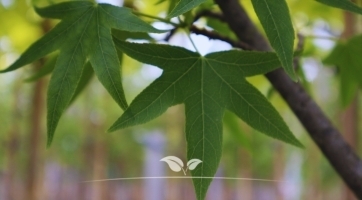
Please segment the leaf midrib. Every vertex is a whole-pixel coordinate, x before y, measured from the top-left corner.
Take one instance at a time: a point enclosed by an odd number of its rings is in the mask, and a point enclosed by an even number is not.
[[[105,64],[105,68],[108,74],[108,78],[111,80],[112,86],[116,92],[118,97],[121,101],[120,101],[122,105],[120,106],[126,108],[127,108],[127,106],[123,100],[122,102],[122,96],[118,90],[112,77],[110,72],[108,64],[104,56],[104,52],[101,43],[100,25],[99,20],[100,22],[99,15],[99,9],[97,9],[96,15],[97,25],[97,29],[98,41],[99,47],[102,53],[103,63]]]
[[[105,9],[101,6],[98,7],[103,10],[104,13],[117,20],[117,21],[119,20],[121,20],[108,12],[107,11],[106,9]],[[140,24],[134,23],[131,21],[123,21],[128,23],[131,24],[132,24],[136,26],[140,26]],[[121,30],[120,28],[119,30]]]
[[[201,112],[202,118],[202,160],[204,160],[205,154],[205,129],[204,106],[204,70],[205,72],[204,65],[205,59],[201,59],[202,63],[201,64],[201,91],[200,89],[201,100],[202,114]],[[199,200],[201,197],[201,191],[203,183],[203,179],[201,179],[199,189]],[[202,163],[201,172],[201,177],[203,177],[204,171],[204,166]]]
[[[93,12],[90,17],[89,16],[88,21],[79,39],[77,44],[76,45],[72,54],[72,56],[67,65],[65,74],[64,75],[62,79],[62,81],[60,85],[60,89],[59,89],[57,94],[56,95],[57,98],[56,99],[52,114],[52,120],[50,124],[51,124],[49,128],[49,129],[53,131],[55,110],[56,110],[58,101],[59,99],[60,91],[62,91],[64,81],[67,74],[69,68],[70,62],[74,61],[74,51],[75,53],[78,48],[78,45],[81,44],[83,36],[84,36],[85,30],[87,30],[91,17],[92,19],[93,14]]]
[[[241,95],[237,92],[237,90],[233,87],[224,79],[223,78],[212,66],[209,62],[209,65],[210,67],[217,76],[231,89],[246,102],[247,102],[248,105],[256,112],[267,121],[269,122],[269,125],[271,125],[277,129],[280,133],[285,133],[279,129],[279,128],[269,121],[269,119],[265,117],[251,104]],[[289,137],[288,135],[282,134],[285,136],[289,139],[291,140],[289,141],[294,141],[294,139]]]
[[[178,78],[171,84],[161,93],[160,94],[155,100],[148,104],[148,106],[143,109],[142,110],[135,114],[134,115],[133,117],[136,117],[137,116],[145,110],[147,109],[155,102],[165,93],[182,78],[188,74],[188,72],[192,70],[196,65],[196,63],[200,60],[198,59],[200,58],[196,59],[193,65],[187,70]],[[122,124],[119,125],[115,127],[124,127],[121,125],[124,124],[130,120],[132,119],[130,118],[128,119],[123,121]],[[125,111],[126,112],[128,109]]]
[[[184,60],[199,59],[200,57],[193,56],[182,58],[174,58],[168,57],[170,58],[166,58],[159,56],[151,56],[148,54],[133,50],[132,48],[128,48],[124,46],[120,47],[123,48],[128,49],[128,51],[131,51],[137,54],[142,55],[146,57],[149,57],[159,59],[165,61],[163,60],[170,61],[179,61]],[[153,63],[144,61],[144,62],[149,64],[154,65]],[[155,66],[161,68],[162,70],[162,67],[160,66]]]
[[[264,61],[249,63],[245,64],[241,63],[233,63],[223,62],[223,61],[210,58],[207,58],[207,60],[210,60],[214,62],[221,63],[219,64],[231,65],[239,67],[242,66],[256,66],[258,65],[271,63],[276,62],[274,61],[279,60],[277,58],[272,60]]]
[[[80,6],[76,7],[78,6],[70,7],[68,9],[64,9],[57,12],[58,13],[65,13],[63,12],[68,13],[70,11],[77,10],[83,8],[88,7],[92,8],[92,5],[82,5],[84,6]]]
[[[284,46],[282,42],[280,34],[278,28],[274,29],[276,30],[278,37],[277,37],[278,39],[283,52],[284,57],[283,58],[283,59],[288,66],[287,57],[285,51]],[[267,9],[272,20],[275,28],[276,27],[277,27],[275,20],[269,6],[267,2],[267,0],[262,0],[260,1],[264,1],[266,5]]]
[[[68,27],[62,30],[54,37],[50,40],[45,42],[35,50],[33,51],[37,51],[45,46],[51,42],[58,39],[58,38],[60,38],[58,37],[63,35],[63,33],[68,32],[77,22],[78,24],[78,21],[82,19],[82,17],[92,9],[92,8],[91,6],[88,10],[84,11],[84,13]],[[27,55],[22,58],[26,60],[29,57],[31,57],[31,55]],[[54,50],[60,49],[58,48]],[[64,23],[62,22],[61,22],[59,23]],[[50,52],[49,52],[47,53],[52,53]]]
[[[263,61],[262,61],[255,63],[245,64],[239,63],[241,64],[233,63],[229,63],[218,60],[207,58],[207,59],[212,61],[218,63],[225,65],[229,65],[237,67],[244,73],[242,74],[246,74],[248,73],[244,71],[246,70],[239,67],[244,66],[256,66],[264,64],[272,63],[278,60],[278,58],[273,60]]]

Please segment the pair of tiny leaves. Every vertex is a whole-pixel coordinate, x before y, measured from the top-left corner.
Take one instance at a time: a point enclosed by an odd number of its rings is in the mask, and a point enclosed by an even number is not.
[[[186,170],[183,169],[184,165],[184,164],[181,159],[177,158],[179,157],[172,156],[168,156],[163,158],[159,161],[163,161],[167,163],[172,171],[178,172],[182,170],[184,173],[185,176],[188,169],[189,170],[194,170],[202,161],[198,159],[192,159],[187,162],[186,166],[187,166]]]
[[[72,2],[66,2],[43,8],[35,8],[36,12],[43,17],[63,20],[49,32],[33,44],[21,55],[19,59],[9,67],[0,73],[11,71],[33,62],[56,50],[60,50],[50,82],[47,97],[47,116],[48,146],[51,144],[56,127],[63,111],[67,108],[78,88],[84,73],[89,73],[84,71],[86,61],[88,60],[99,80],[123,110],[128,107],[127,103],[125,99],[121,78],[120,64],[112,38],[111,29],[116,29],[134,32],[153,32],[157,33],[164,32],[154,28],[141,20],[137,16],[133,15],[130,9],[118,7],[106,4],[96,4],[86,1],[74,1]]]
[[[114,39],[117,48],[129,56],[141,62],[156,66],[163,70],[162,75],[153,82],[136,97],[122,115],[110,128],[108,132],[145,123],[159,116],[172,106],[183,103],[185,105],[187,153],[187,159],[195,158],[204,161],[190,174],[197,177],[212,177],[216,172],[221,157],[222,147],[222,121],[225,110],[229,110],[252,127],[257,130],[267,135],[302,148],[301,143],[295,138],[279,114],[269,102],[256,88],[246,81],[245,77],[266,73],[280,67],[280,62],[276,54],[271,52],[259,52],[234,50],[214,53],[203,56],[180,47],[176,47],[167,45],[130,43]],[[211,179],[195,179],[193,181],[198,200],[204,199]]]

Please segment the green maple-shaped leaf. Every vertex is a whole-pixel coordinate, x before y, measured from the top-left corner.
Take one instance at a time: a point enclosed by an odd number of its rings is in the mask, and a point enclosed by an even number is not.
[[[297,77],[294,70],[293,63],[293,52],[294,40],[295,36],[293,27],[289,11],[288,6],[285,0],[252,0],[253,7],[264,29],[269,41],[271,45],[274,49],[279,58],[283,68],[286,72],[292,79],[296,81]]]
[[[349,0],[316,0],[316,1],[324,4],[329,6],[338,8],[352,12],[362,15],[362,8],[355,4],[353,1]]]
[[[36,12],[43,17],[61,19],[62,21],[40,39],[30,46],[21,56],[17,61],[8,68],[0,72],[5,72],[12,71],[43,57],[52,52],[60,50],[50,82],[47,97],[47,117],[48,139],[48,146],[50,145],[57,125],[61,115],[64,110],[69,104],[77,88],[85,64],[87,60],[90,62],[97,77],[113,98],[123,109],[127,108],[127,104],[124,95],[121,78],[120,64],[118,59],[116,50],[112,40],[111,28],[134,32],[161,32],[133,15],[129,9],[117,7],[107,4],[96,4],[86,1],[73,1],[58,4],[43,8],[36,8]]]
[[[362,87],[362,81],[361,77],[362,71],[362,59],[361,55],[356,52],[362,52],[362,35],[359,35],[352,38],[346,42],[337,44],[336,46],[323,62],[328,65],[334,65],[338,66],[340,73],[339,72],[340,78],[340,96],[343,107],[347,107],[351,102],[355,96],[357,91],[358,91],[358,87]]]
[[[168,16],[170,18],[178,16],[194,8],[207,1],[208,0],[180,0],[171,11]]]
[[[222,121],[225,109],[228,109],[251,126],[265,134],[297,146],[302,146],[292,134],[287,126],[276,110],[260,92],[245,80],[245,77],[268,72],[280,66],[280,62],[274,53],[263,52],[231,51],[212,53],[204,57],[182,48],[164,45],[127,43],[115,39],[116,46],[129,56],[139,61],[157,66],[163,70],[162,75],[158,78],[136,97],[124,113],[112,126],[109,131],[115,130],[148,122],[165,112],[167,108],[177,104],[185,103],[187,152],[188,159],[198,159],[203,162],[191,172],[193,176],[212,177],[216,171],[221,157],[222,139]],[[198,179],[193,180],[198,199],[204,199],[211,179]]]

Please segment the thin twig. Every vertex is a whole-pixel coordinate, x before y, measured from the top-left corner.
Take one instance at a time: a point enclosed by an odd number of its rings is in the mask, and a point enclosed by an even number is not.
[[[190,41],[196,52],[200,54],[200,53],[196,45],[192,39],[191,36],[190,32],[191,34],[191,30],[187,31],[189,32],[187,35]]]
[[[195,15],[194,22],[198,20],[202,17],[209,17],[220,20],[221,21],[225,21],[225,20],[224,16],[220,13],[213,12],[209,10],[204,10],[202,11],[201,11]]]
[[[170,24],[176,27],[181,26],[178,24],[173,22],[168,19],[163,18],[156,16],[151,15],[136,11],[132,11],[132,13],[138,16],[141,16],[153,19],[166,23]]]
[[[163,40],[167,42],[171,39],[171,38],[177,31],[179,27],[175,27],[175,28],[171,30]]]

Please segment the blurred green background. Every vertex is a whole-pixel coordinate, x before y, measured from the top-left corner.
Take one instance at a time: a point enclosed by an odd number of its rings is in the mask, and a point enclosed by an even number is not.
[[[57,129],[52,146],[46,149],[46,92],[50,75],[33,82],[24,81],[40,70],[50,57],[46,57],[38,62],[13,72],[0,75],[0,199],[47,199],[56,200],[87,199],[163,200],[194,199],[192,181],[188,179],[154,179],[120,180],[82,183],[82,181],[133,177],[170,176],[183,176],[182,173],[171,172],[166,163],[158,161],[165,156],[174,155],[186,162],[186,145],[183,131],[184,127],[184,113],[182,105],[173,107],[160,117],[147,124],[122,130],[112,133],[106,133],[107,128],[122,114],[121,110],[97,80],[93,79],[84,91],[63,115]],[[214,180],[209,190],[207,199],[254,200],[274,199],[289,200],[300,199],[327,200],[353,199],[347,188],[313,142],[286,104],[263,76],[258,76],[249,79],[275,106],[298,139],[305,145],[306,149],[299,149],[267,137],[250,128],[231,113],[226,113],[224,119],[224,143],[222,159],[219,170],[216,176],[246,178],[239,180]],[[295,42],[304,45],[303,56],[298,60],[299,64],[298,72],[302,78],[301,82],[334,123],[345,135],[360,155],[362,155],[361,140],[358,135],[361,125],[358,115],[361,111],[361,100],[355,90],[351,95],[352,102],[347,107],[341,101],[339,69],[334,66],[323,65],[323,61],[338,42],[352,35],[347,32],[349,15],[339,10],[324,6],[313,1],[288,0],[296,31],[303,36]],[[30,45],[58,22],[40,19],[34,11],[30,1],[16,0],[0,0],[0,69],[6,68]],[[139,92],[160,75],[161,70],[152,66],[144,65],[124,56],[122,62],[123,80],[128,102],[132,100]],[[157,16],[165,16],[168,2],[156,5],[157,0],[142,0],[128,1],[114,0],[109,2],[117,5],[128,4],[142,12]],[[192,35],[201,52],[206,52],[229,49],[229,45],[200,36]],[[232,37],[227,27],[214,20],[207,20],[202,18],[196,23],[210,27]],[[186,36],[180,31],[172,37],[168,43],[192,48]],[[361,18],[354,15],[352,26],[359,24],[353,34],[357,34],[362,27]],[[242,1],[253,19],[259,24],[249,1]],[[39,5],[60,2],[56,0],[43,1],[39,0]],[[166,35],[150,35],[157,40],[162,40]],[[357,130],[350,130],[350,122],[357,124]],[[157,22],[153,25],[162,28],[168,28],[164,24]]]

